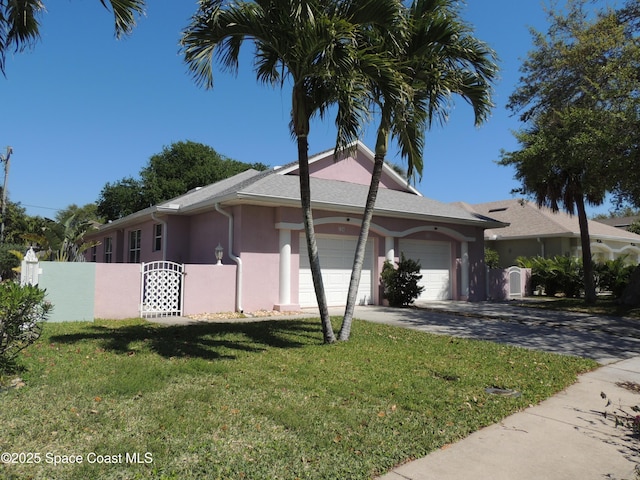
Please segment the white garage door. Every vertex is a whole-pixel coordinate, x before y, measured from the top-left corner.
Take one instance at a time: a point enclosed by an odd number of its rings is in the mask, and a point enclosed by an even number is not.
[[[346,303],[357,239],[353,237],[340,237],[316,236],[320,259],[324,285],[328,306],[342,306]],[[317,304],[307,252],[305,235],[301,233],[300,240],[299,298],[300,305],[304,307],[316,306]],[[367,245],[361,278],[359,286],[356,304],[371,304],[372,296],[373,254],[373,242],[369,238]]]
[[[435,242],[416,240],[411,240],[401,239],[399,242],[399,250],[408,258],[415,260],[420,261],[422,278],[419,284],[425,288],[418,300],[444,300],[451,299],[451,246],[449,242]]]

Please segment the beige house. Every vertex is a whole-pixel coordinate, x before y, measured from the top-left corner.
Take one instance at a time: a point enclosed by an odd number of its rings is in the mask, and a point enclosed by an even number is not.
[[[520,256],[530,257],[538,255],[547,258],[559,255],[581,257],[581,245],[578,218],[561,211],[555,213],[546,207],[540,208],[533,202],[517,199],[512,199],[474,205],[458,204],[473,213],[510,224],[503,228],[485,230],[485,246],[498,251],[501,266],[506,267],[515,264],[515,259]],[[640,263],[640,235],[595,221],[589,220],[592,256],[597,263],[610,260],[626,255],[630,263]]]

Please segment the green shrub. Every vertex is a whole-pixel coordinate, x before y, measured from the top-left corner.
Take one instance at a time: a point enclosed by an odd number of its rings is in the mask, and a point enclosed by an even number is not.
[[[30,285],[21,286],[13,281],[0,282],[0,366],[12,360],[17,353],[37,340],[41,333],[42,323],[52,308],[51,304],[45,300],[45,291]]]
[[[389,301],[390,306],[395,307],[404,307],[413,303],[425,288],[417,285],[422,276],[420,272],[421,267],[419,262],[411,259],[406,259],[402,252],[400,262],[397,262],[397,267],[396,269],[390,261],[385,262],[381,275],[381,279],[384,290],[383,294],[385,299]]]
[[[550,260],[537,255],[536,257],[518,257],[516,260],[518,266],[522,268],[531,268],[531,285],[533,290],[543,290],[546,295],[552,296],[556,294],[558,290],[557,280],[551,269]]]
[[[530,258],[518,257],[517,262],[521,268],[531,268],[532,272],[531,283],[534,290],[542,288],[547,296],[553,296],[557,293],[562,292],[568,297],[579,297],[583,286],[583,278],[582,261],[573,257],[561,256],[557,256],[550,258],[545,258],[539,256]]]
[[[485,263],[488,268],[499,268],[500,264],[499,253],[495,250],[489,247],[485,247]]]
[[[20,260],[16,255],[12,253],[12,250],[16,251],[25,252],[26,248],[21,244],[4,243],[0,245],[0,280],[7,280],[19,277],[16,273],[14,269],[20,266]]]
[[[568,297],[574,298],[579,297],[583,289],[583,270],[582,261],[573,257],[559,256],[548,258],[538,256],[529,258],[523,257],[517,257],[517,265],[523,268],[531,268],[532,272],[531,280],[533,289],[543,289],[546,295],[551,296],[561,292]],[[594,271],[596,284],[599,290],[612,292],[613,296],[617,298],[621,296],[629,282],[635,266],[627,264],[627,256],[622,256],[612,260],[594,266]]]
[[[610,291],[615,298],[619,298],[622,294],[629,283],[632,274],[636,267],[635,265],[630,265],[626,262],[628,256],[624,255],[613,260],[610,260],[595,266],[596,284],[600,291]]]
[[[584,281],[582,261],[573,257],[561,256],[557,256],[552,259],[552,269],[557,279],[559,289],[564,293],[566,297],[573,298],[578,298],[580,296]]]

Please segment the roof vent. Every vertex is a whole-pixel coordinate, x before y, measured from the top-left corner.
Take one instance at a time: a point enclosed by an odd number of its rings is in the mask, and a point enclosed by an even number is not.
[[[491,213],[505,211],[507,210],[507,207],[504,207],[500,208],[491,209],[487,212]]]

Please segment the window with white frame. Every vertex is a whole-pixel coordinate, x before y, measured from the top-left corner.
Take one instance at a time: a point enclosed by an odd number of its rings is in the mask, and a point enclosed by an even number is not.
[[[160,251],[162,248],[162,224],[155,224],[153,228],[154,235],[153,240],[153,251]]]
[[[112,255],[113,250],[112,237],[105,237],[104,240],[104,262],[107,263],[112,263],[113,260]]]
[[[129,232],[129,263],[140,263],[141,243],[141,230],[133,230]]]

